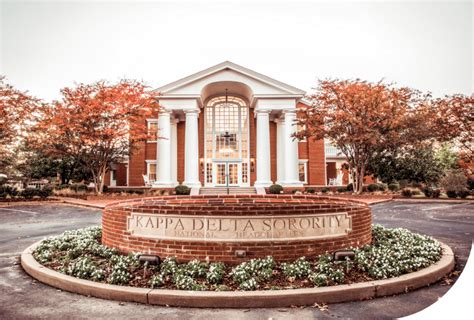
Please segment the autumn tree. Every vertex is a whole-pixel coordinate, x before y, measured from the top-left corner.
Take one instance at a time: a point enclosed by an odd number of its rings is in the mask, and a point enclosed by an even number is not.
[[[363,189],[363,179],[366,174],[369,163],[377,155],[387,150],[391,150],[410,143],[416,143],[426,140],[430,135],[430,128],[428,118],[429,107],[428,96],[423,95],[419,92],[408,88],[398,88],[382,82],[374,83],[358,80],[322,80],[314,91],[308,98],[312,102],[310,107],[303,110],[298,122],[306,128],[295,135],[299,138],[308,137],[316,139],[326,139],[339,148],[346,158],[353,178],[354,192],[361,193]]]
[[[61,90],[62,100],[43,107],[30,142],[33,146],[42,148],[45,154],[53,156],[70,157],[82,162],[89,169],[93,179],[97,193],[102,193],[105,175],[110,169],[112,163],[120,162],[128,157],[136,150],[139,143],[147,139],[148,135],[146,124],[146,119],[156,114],[158,108],[156,93],[148,90],[142,83],[128,80],[123,80],[116,84],[101,81],[91,84],[80,84],[73,88],[65,88]]]
[[[434,120],[435,124],[434,131],[437,135],[439,139],[447,139],[452,141],[459,150],[459,154],[464,161],[469,162],[474,162],[474,96],[456,95],[440,98],[435,100],[435,112],[436,116]]]
[[[4,77],[0,75],[0,172],[6,172],[7,167],[11,166],[13,159],[15,155],[14,150],[27,131],[26,127],[31,124],[31,118],[39,104],[39,100],[31,96],[27,93],[14,88],[14,87],[6,82]]]

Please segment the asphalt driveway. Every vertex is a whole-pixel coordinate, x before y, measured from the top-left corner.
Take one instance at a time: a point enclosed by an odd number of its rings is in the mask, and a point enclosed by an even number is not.
[[[101,214],[100,210],[54,204],[0,207],[0,319],[148,319],[152,318],[169,319],[270,319],[355,318],[365,319],[402,317],[423,309],[435,302],[449,290],[450,286],[440,283],[402,295],[376,299],[368,301],[331,304],[326,312],[312,307],[298,308],[246,309],[201,309],[161,307],[104,300],[61,291],[35,281],[24,272],[19,264],[19,255],[24,248],[45,237],[58,234],[66,230],[100,224]],[[389,202],[372,206],[375,222],[391,227],[405,227],[413,231],[430,235],[448,244],[454,250],[457,260],[456,270],[462,270],[468,258],[474,234],[474,204],[441,203]]]

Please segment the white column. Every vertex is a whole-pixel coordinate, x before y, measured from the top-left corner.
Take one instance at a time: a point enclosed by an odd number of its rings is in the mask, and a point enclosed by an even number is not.
[[[199,109],[185,111],[186,116],[185,131],[185,180],[183,184],[189,187],[201,187],[201,184],[199,180],[199,150],[198,127],[198,117]]]
[[[158,166],[157,179],[153,186],[156,187],[173,187],[175,184],[171,180],[171,124],[170,111],[163,108],[159,111],[158,124],[158,135],[159,137],[157,143],[157,168]]]
[[[301,186],[304,184],[299,181],[298,168],[298,141],[292,136],[297,130],[295,121],[296,119],[296,109],[292,109],[283,111],[284,117],[284,134],[283,138],[284,148],[284,160],[285,168],[284,172],[285,179],[283,183],[284,186]]]
[[[285,145],[284,140],[284,123],[282,119],[276,118],[278,119],[275,119],[277,135],[276,140],[277,162],[277,184],[280,184],[285,181],[285,174],[284,176],[285,170],[284,162],[285,158],[285,153],[284,149]]]
[[[179,121],[180,120],[175,118],[171,120],[171,181],[176,184],[178,184],[177,179],[177,138],[178,140],[177,133],[177,125]]]
[[[266,187],[272,184],[270,172],[270,168],[271,164],[270,159],[270,140],[269,117],[270,110],[256,110],[257,124],[256,123],[257,128],[256,139],[257,139],[256,148],[256,171],[257,178],[254,184],[256,188],[257,187]]]

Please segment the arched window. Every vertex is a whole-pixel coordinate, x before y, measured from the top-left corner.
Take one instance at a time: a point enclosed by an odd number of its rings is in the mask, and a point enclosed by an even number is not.
[[[234,96],[218,96],[208,101],[205,110],[205,144],[206,184],[222,185],[225,180],[227,174],[230,174],[228,178],[231,184],[248,184],[249,134],[249,109],[247,103],[241,98]]]

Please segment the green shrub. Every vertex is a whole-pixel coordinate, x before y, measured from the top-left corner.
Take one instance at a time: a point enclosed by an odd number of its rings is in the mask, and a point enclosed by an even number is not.
[[[274,184],[269,187],[269,193],[272,194],[279,194],[283,193],[283,187],[281,185],[277,184]]]
[[[418,189],[412,189],[412,195],[421,195],[421,191]]]
[[[441,194],[441,190],[439,189],[433,189],[432,192],[431,197],[434,198],[439,198]]]
[[[61,190],[69,188],[71,186],[68,184],[59,184],[61,185],[57,185],[53,188],[56,190]]]
[[[184,185],[179,185],[175,187],[175,191],[176,195],[189,195],[191,191],[191,190],[188,186]]]
[[[457,196],[457,192],[453,190],[450,190],[446,191],[447,196],[450,198],[456,198]]]
[[[388,189],[393,192],[396,191],[398,191],[400,189],[400,185],[397,183],[391,183],[388,185]]]
[[[311,271],[311,266],[310,262],[306,261],[305,257],[301,257],[298,259],[293,263],[287,264],[289,263],[282,263],[281,266],[284,275],[288,277],[299,278],[303,278],[307,276]]]
[[[269,256],[264,259],[252,259],[248,261],[242,263],[233,268],[230,274],[232,277],[233,281],[237,283],[241,289],[246,290],[251,290],[248,288],[254,287],[255,289],[259,282],[270,279],[273,274],[273,269],[275,266],[275,262],[273,258]]]
[[[317,191],[313,188],[309,188],[305,191],[309,194],[313,194]]]
[[[21,198],[28,199],[26,200],[32,199],[36,196],[39,196],[39,189],[31,188],[27,188],[23,190],[22,190],[19,195]]]
[[[376,279],[384,279],[398,276],[424,268],[439,260],[441,256],[442,250],[440,244],[433,239],[427,236],[412,233],[405,229],[400,228],[390,229],[385,228],[379,225],[373,225],[372,234],[373,241],[377,245],[365,246],[359,249],[355,249],[355,257],[354,261],[355,265],[360,271],[364,271]]]
[[[3,186],[0,186],[0,198],[6,198],[7,196],[12,197],[12,198],[17,196],[19,192],[18,191],[16,188],[9,186],[5,185],[1,185]]]
[[[74,191],[77,192],[84,192],[88,190],[88,189],[87,185],[83,184],[73,184],[68,186],[70,187],[69,188]]]
[[[75,262],[70,264],[66,270],[66,274],[77,277],[83,279],[87,279],[91,278],[94,273],[94,278],[101,281],[103,273],[97,272],[98,268],[96,264],[88,257],[81,257]]]
[[[196,259],[191,261],[190,261],[186,264],[185,268],[186,274],[187,274],[193,278],[205,276],[208,270],[208,268],[207,264],[203,263]]]
[[[447,191],[453,191],[458,192],[462,191],[467,190],[468,185],[467,184],[467,178],[464,173],[463,170],[450,170],[442,179],[440,183],[443,188]]]
[[[337,192],[342,193],[347,192],[347,189],[344,187],[338,187],[337,190]]]
[[[439,198],[441,191],[438,189],[434,189],[430,187],[424,187],[422,191],[426,197],[431,198]]]
[[[432,197],[433,191],[433,189],[429,187],[424,187],[422,190],[422,191],[427,198]]]
[[[468,179],[467,183],[469,191],[470,190],[474,190],[474,176],[470,176]]]
[[[377,183],[378,190],[381,191],[386,191],[387,187],[388,186],[383,183]]]
[[[178,273],[173,277],[173,281],[177,288],[182,290],[186,290],[199,291],[204,289],[202,285],[198,284],[195,279],[188,275]]]
[[[149,283],[152,289],[153,288],[159,287],[165,284],[166,280],[164,276],[160,273],[153,275],[150,280]]]
[[[401,179],[403,180],[399,180],[399,184],[400,188],[404,189],[405,188],[409,185],[409,181],[405,179]]]
[[[209,269],[206,275],[206,279],[209,283],[216,284],[221,283],[224,276],[225,269],[225,265],[223,263],[217,262],[219,263],[211,263],[209,267]]]
[[[413,194],[411,189],[406,188],[402,190],[402,196],[405,197],[409,198],[412,197]]]
[[[470,194],[471,193],[467,190],[463,190],[458,192],[457,191],[457,195],[461,198],[464,199],[468,197]]]
[[[353,190],[353,183],[349,183],[346,187],[347,191],[352,192]]]
[[[258,287],[258,283],[256,279],[255,278],[251,278],[247,280],[246,280],[241,283],[240,283],[239,287],[241,290],[248,291],[256,290]]]
[[[322,188],[321,191],[323,193],[327,193],[331,190],[328,188]]]
[[[329,281],[328,282],[328,277],[326,274],[320,273],[312,273],[309,277],[309,278],[313,283],[316,287],[318,287],[327,286]]]
[[[38,195],[41,199],[45,199],[52,195],[53,191],[52,187],[48,185],[47,185],[42,188],[38,190]]]
[[[368,191],[371,192],[377,191],[379,188],[377,184],[369,184],[367,188]]]

